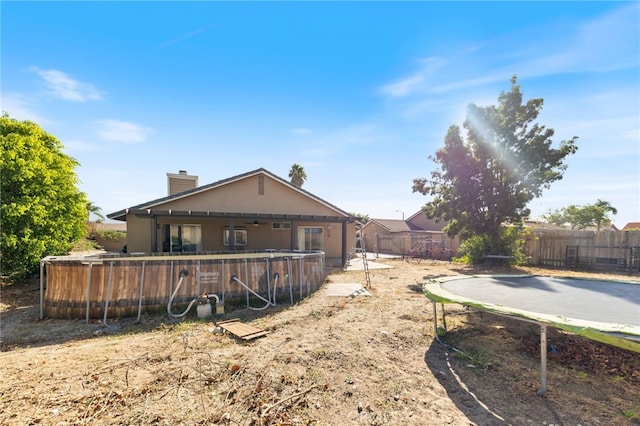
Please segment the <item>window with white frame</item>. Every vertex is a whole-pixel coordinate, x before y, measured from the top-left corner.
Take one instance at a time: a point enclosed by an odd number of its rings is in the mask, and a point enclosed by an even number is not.
[[[242,227],[237,227],[239,228],[234,228],[234,246],[243,246],[247,245],[247,232],[246,228]],[[230,228],[225,227],[223,231],[223,242],[225,246],[229,246]]]

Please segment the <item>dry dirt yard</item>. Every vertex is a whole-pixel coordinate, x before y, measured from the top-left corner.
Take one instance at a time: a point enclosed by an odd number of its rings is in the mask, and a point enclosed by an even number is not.
[[[225,319],[238,318],[269,333],[248,343],[213,333],[213,323],[193,318],[174,324],[161,314],[145,317],[136,325],[133,319],[114,320],[105,328],[99,321],[88,325],[83,321],[39,320],[38,283],[1,288],[2,338],[0,394],[0,424],[5,425],[529,425],[639,425],[640,405],[640,355],[549,329],[549,344],[558,350],[549,354],[547,394],[535,396],[539,385],[539,326],[472,311],[456,305],[447,305],[448,331],[441,340],[465,352],[463,356],[434,340],[432,304],[421,294],[421,283],[433,276],[503,272],[472,269],[446,262],[385,260],[393,269],[371,269],[371,296],[328,297],[326,286],[298,305],[273,308],[259,313],[246,310],[229,312]],[[326,283],[364,283],[364,271],[331,273]],[[569,276],[571,272],[525,269],[510,272]]]

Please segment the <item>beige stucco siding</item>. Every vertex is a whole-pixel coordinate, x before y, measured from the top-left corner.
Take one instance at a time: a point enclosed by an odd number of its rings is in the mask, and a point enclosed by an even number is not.
[[[151,253],[151,218],[140,218],[130,214],[127,214],[127,250],[129,253],[142,252]]]
[[[154,209],[244,213],[267,214],[313,215],[319,216],[323,215],[332,216],[336,215],[335,209],[313,200],[303,193],[295,191],[270,177],[265,175],[256,175],[245,179],[229,183],[181,198],[153,206]],[[263,176],[264,181],[264,189],[261,195],[259,178]]]

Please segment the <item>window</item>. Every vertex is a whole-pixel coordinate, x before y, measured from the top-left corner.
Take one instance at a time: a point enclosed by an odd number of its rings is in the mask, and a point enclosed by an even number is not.
[[[323,227],[300,227],[298,236],[299,248],[301,250],[323,250]]]
[[[247,245],[247,230],[243,226],[239,228],[234,228],[234,246],[243,246]],[[225,246],[229,246],[230,229],[227,227],[225,227],[223,233],[223,242]]]
[[[290,230],[291,228],[291,222],[272,222],[272,229],[277,230]]]
[[[163,252],[198,252],[202,250],[201,227],[200,225],[183,224],[178,225],[172,224],[164,225],[163,238]]]

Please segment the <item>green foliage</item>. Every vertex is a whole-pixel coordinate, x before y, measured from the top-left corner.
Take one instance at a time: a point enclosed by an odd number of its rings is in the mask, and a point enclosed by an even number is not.
[[[358,220],[363,223],[366,224],[370,219],[369,215],[365,214],[357,213],[351,213],[351,215],[354,219]]]
[[[81,251],[90,251],[99,250],[103,248],[95,241],[90,239],[84,238],[80,238],[72,243],[71,250],[76,252]]]
[[[288,176],[289,176],[293,185],[299,188],[301,188],[305,181],[306,181],[307,177],[306,173],[303,167],[296,163],[294,163],[291,167],[290,171]]]
[[[57,139],[32,122],[15,120],[4,114],[0,119],[0,144],[1,202],[0,206],[2,267],[3,275],[16,276],[25,275],[36,270],[41,258],[48,255],[60,255],[68,253],[73,243],[84,235],[88,202],[86,196],[77,188],[78,180],[74,171],[78,163],[62,152],[63,146]]]
[[[612,206],[609,202],[597,199],[596,203],[583,206],[571,205],[560,209],[550,210],[541,217],[548,223],[562,226],[569,224],[572,230],[576,229],[580,230],[589,227],[596,227],[599,231],[602,226],[607,226],[611,224],[611,219],[607,216],[610,214],[617,214],[617,209]]]
[[[473,104],[469,105],[465,122],[466,139],[462,136],[460,127],[454,125],[449,128],[445,137],[445,145],[429,158],[439,165],[439,169],[432,172],[430,180],[424,178],[414,179],[412,190],[433,197],[423,208],[427,217],[447,222],[443,230],[450,236],[460,235],[465,240],[475,235],[481,239],[472,241],[468,250],[470,257],[480,244],[494,249],[496,236],[502,235],[500,229],[504,224],[519,224],[531,214],[527,204],[533,199],[541,196],[543,189],[549,188],[551,183],[561,179],[566,166],[563,162],[565,157],[576,152],[576,137],[560,142],[558,150],[551,147],[554,131],[535,122],[543,105],[543,99],[533,99],[523,104],[523,96],[514,76],[511,81],[511,91],[500,93],[497,106],[480,107]]]
[[[95,239],[100,238],[106,240],[120,240],[126,238],[127,234],[125,231],[113,230],[102,229],[98,229],[92,233],[91,238]]]
[[[526,235],[531,231],[525,230],[518,226],[502,226],[497,235],[489,234],[479,234],[473,235],[463,241],[458,250],[458,257],[454,260],[468,264],[477,264],[483,262],[486,254],[495,254],[513,256],[509,263],[519,265],[526,263],[526,255],[524,251],[524,246],[526,239]]]

